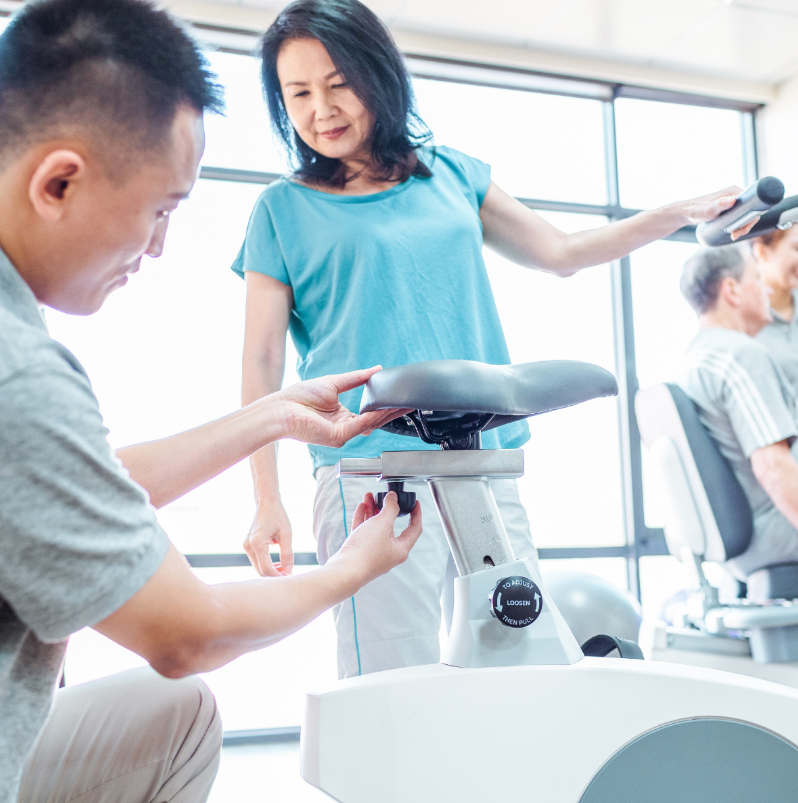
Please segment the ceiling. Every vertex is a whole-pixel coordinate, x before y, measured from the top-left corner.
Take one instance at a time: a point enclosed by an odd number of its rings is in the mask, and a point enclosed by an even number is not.
[[[656,68],[733,80],[777,84],[798,73],[798,0],[594,0],[365,0],[393,29],[446,36],[587,58],[609,60],[647,68]],[[287,4],[279,0],[215,0],[216,4],[275,11]]]

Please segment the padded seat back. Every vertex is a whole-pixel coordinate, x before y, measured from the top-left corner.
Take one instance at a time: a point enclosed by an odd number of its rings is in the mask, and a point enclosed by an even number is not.
[[[764,568],[754,572],[747,578],[747,597],[752,601],[761,601],[777,599],[798,599],[798,564],[780,564]]]
[[[637,419],[642,439],[649,451],[652,467],[663,493],[665,512],[665,534],[670,553],[681,559],[685,547],[702,560],[722,562],[738,556],[748,548],[753,532],[753,519],[750,505],[730,466],[698,418],[696,407],[679,386],[670,384],[657,384],[637,393],[635,403]]]

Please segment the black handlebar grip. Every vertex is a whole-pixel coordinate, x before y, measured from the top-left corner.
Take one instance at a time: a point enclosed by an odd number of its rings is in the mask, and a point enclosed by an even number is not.
[[[771,233],[777,229],[786,229],[798,222],[798,194],[786,198],[763,214],[760,219],[749,233],[740,238],[740,240],[747,240]]]
[[[783,200],[785,189],[783,183],[775,177],[764,177],[747,188],[737,199],[733,206],[714,220],[698,225],[696,235],[700,243],[706,246],[719,246],[731,243],[731,232],[747,224],[750,220],[768,210]]]

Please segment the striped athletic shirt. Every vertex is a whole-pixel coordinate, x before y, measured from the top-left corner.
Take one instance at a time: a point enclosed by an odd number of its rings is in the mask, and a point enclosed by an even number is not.
[[[723,328],[702,329],[688,347],[680,384],[699,409],[699,417],[731,465],[754,511],[754,538],[749,549],[728,566],[737,574],[744,576],[758,568],[775,563],[798,560],[798,532],[780,513],[754,475],[750,461],[751,454],[760,449],[786,439],[794,456],[798,460],[798,401],[790,383],[772,355],[761,343],[743,333]]]

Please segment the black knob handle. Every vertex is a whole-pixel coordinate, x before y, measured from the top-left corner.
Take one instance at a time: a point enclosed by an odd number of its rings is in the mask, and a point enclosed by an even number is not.
[[[381,492],[377,493],[375,498],[377,509],[382,510],[384,500],[387,493],[394,492],[397,496],[399,508],[399,517],[405,516],[412,512],[416,504],[416,494],[413,492],[405,492],[403,482],[388,482],[388,492]]]

